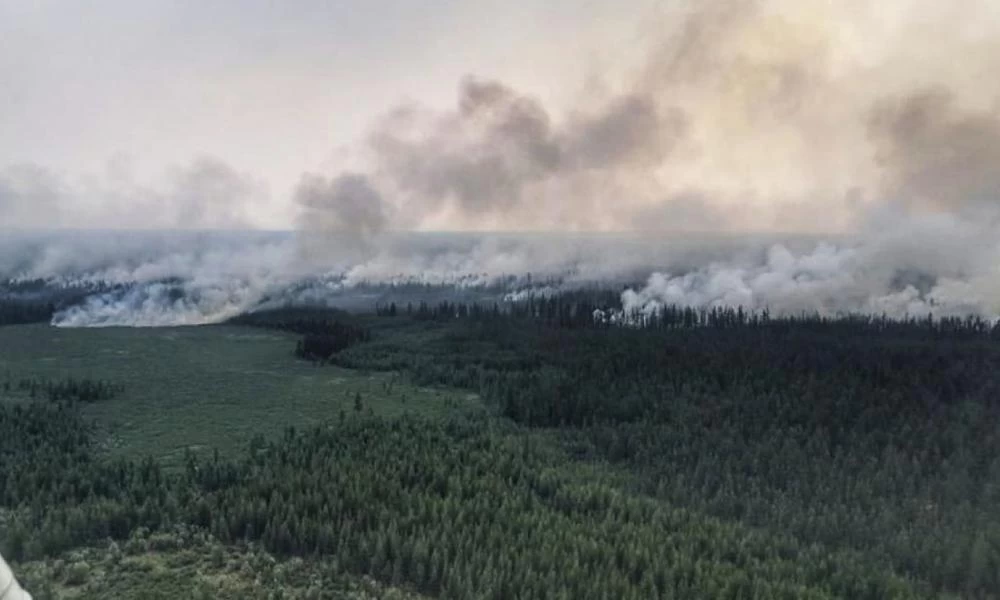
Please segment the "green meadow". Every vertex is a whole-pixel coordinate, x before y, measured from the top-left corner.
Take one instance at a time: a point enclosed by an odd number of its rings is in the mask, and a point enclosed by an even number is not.
[[[274,436],[290,426],[304,428],[358,412],[358,398],[363,412],[388,417],[415,412],[428,416],[481,407],[475,395],[451,389],[412,386],[399,374],[388,372],[365,372],[296,360],[292,354],[297,336],[277,331],[225,325],[169,328],[58,328],[35,324],[0,327],[0,383],[28,378],[54,381],[72,379],[104,380],[124,385],[124,391],[113,398],[84,406],[84,413],[98,424],[105,448],[113,454],[150,455],[172,464],[188,449],[196,452],[216,449],[228,457],[240,452],[255,435]]]

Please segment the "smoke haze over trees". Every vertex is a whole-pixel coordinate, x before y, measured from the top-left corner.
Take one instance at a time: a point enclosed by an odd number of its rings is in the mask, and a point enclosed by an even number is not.
[[[217,158],[201,157],[153,177],[134,174],[127,159],[116,159],[98,176],[76,177],[32,163],[0,167],[0,215],[4,226],[18,228],[242,228],[294,224],[296,234],[210,240],[208,236],[113,247],[92,236],[83,244],[75,233],[9,239],[0,273],[11,278],[106,278],[141,283],[127,298],[101,297],[59,322],[70,324],[166,324],[216,321],[245,310],[305,280],[336,280],[338,286],[413,278],[431,282],[484,281],[531,273],[573,281],[604,278],[636,287],[623,301],[640,308],[676,304],[741,305],[785,311],[923,313],[996,315],[1000,309],[996,267],[999,255],[1000,84],[990,77],[1000,55],[1000,18],[991,2],[979,0],[955,8],[908,0],[885,3],[760,0],[736,4],[720,1],[679,4],[659,14],[635,50],[641,59],[598,72],[562,105],[487,74],[470,74],[457,81],[449,102],[404,101],[369,123],[341,169],[303,165],[301,179],[284,201],[264,181]],[[474,241],[419,240],[399,232],[440,230],[538,232],[550,239],[481,237]],[[640,232],[630,241],[582,240],[569,232]],[[739,244],[713,237],[695,244],[677,232],[726,234]],[[321,300],[323,286],[312,286],[311,299]],[[789,242],[787,232],[814,236]],[[180,280],[165,289],[162,279]]]

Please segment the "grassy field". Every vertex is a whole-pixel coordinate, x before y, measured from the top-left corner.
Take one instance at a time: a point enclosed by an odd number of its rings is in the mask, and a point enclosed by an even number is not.
[[[273,331],[232,326],[169,328],[123,328],[67,329],[38,325],[0,327],[0,382],[31,378],[59,380],[71,377],[109,380],[126,386],[122,395],[85,407],[86,413],[103,428],[111,453],[149,454],[172,464],[181,459],[185,450],[206,451],[217,448],[224,456],[238,453],[256,433],[271,437],[289,426],[301,427],[355,413],[358,394],[364,411],[386,416],[411,411],[434,415],[449,411],[481,409],[477,397],[455,390],[414,387],[401,376],[383,372],[368,373],[329,366],[319,367],[293,357],[296,336]]]

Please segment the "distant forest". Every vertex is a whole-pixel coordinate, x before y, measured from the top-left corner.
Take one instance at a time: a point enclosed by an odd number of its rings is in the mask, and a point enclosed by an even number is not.
[[[83,302],[88,296],[126,288],[128,285],[97,281],[67,283],[55,282],[45,279],[26,279],[22,280],[0,280],[0,326],[7,325],[50,322],[56,311]]]

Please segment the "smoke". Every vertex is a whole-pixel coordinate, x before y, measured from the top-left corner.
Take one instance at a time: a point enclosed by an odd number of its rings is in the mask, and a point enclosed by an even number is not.
[[[357,261],[372,249],[377,237],[384,232],[389,219],[381,196],[364,175],[349,173],[344,173],[331,180],[312,174],[305,174],[296,189],[294,200],[301,210],[298,219],[303,260],[314,264],[334,256],[343,261]]]
[[[61,213],[61,199],[65,194],[63,182],[53,173],[36,165],[15,165],[0,170],[0,222],[8,225],[15,224],[25,227],[61,226],[64,222],[64,217]]]
[[[838,159],[829,163],[811,160],[817,152],[805,149],[801,159],[791,161],[816,181],[830,180],[818,174],[824,167],[835,173],[846,157],[858,161],[852,168],[838,170],[848,175],[840,186],[847,201],[825,205],[830,195],[817,191],[804,204],[817,220],[837,220],[837,209],[848,215],[854,230],[848,242],[818,244],[808,252],[792,252],[780,244],[772,247],[764,261],[747,265],[725,260],[683,273],[655,272],[643,287],[623,293],[622,302],[626,311],[650,312],[668,303],[690,306],[734,305],[780,312],[875,312],[897,317],[908,315],[1000,315],[1000,232],[997,228],[1000,204],[1000,104],[997,84],[980,76],[995,67],[999,20],[994,8],[974,1],[954,10],[893,2],[881,28],[887,35],[863,41],[860,61],[845,61],[845,44],[823,48],[825,70],[813,63],[783,72],[775,91],[782,102],[767,102],[768,109],[780,107],[791,123],[815,110],[810,122],[836,124],[842,133],[827,136],[812,128],[794,129],[792,134],[814,133],[819,152]],[[929,56],[919,38],[936,18],[949,34],[938,37],[934,55]],[[681,70],[696,81],[719,63],[698,61],[696,70]],[[808,107],[817,90],[831,106]],[[719,25],[695,27],[691,37],[698,38]],[[778,3],[757,3],[756,14],[762,9]],[[742,17],[726,17],[724,28]],[[841,63],[834,78],[833,62]],[[860,25],[850,18],[842,24]],[[773,138],[753,136],[760,142]]]
[[[93,295],[87,298],[82,304],[71,306],[59,312],[54,319],[54,325],[67,327],[138,326],[144,327],[198,325],[223,321],[255,307],[264,294],[250,282],[233,279],[224,280],[192,281],[180,285],[157,282],[136,286],[125,291]]]
[[[993,223],[975,221],[950,212],[935,212],[914,216],[901,213],[899,207],[889,206],[871,215],[868,225],[859,233],[836,243],[820,241],[808,249],[790,249],[780,242],[771,246],[764,261],[716,261],[684,273],[655,273],[640,290],[628,290],[621,296],[626,310],[648,312],[667,304],[691,306],[742,306],[755,309],[769,309],[778,313],[817,313],[830,315],[854,312],[883,313],[893,317],[934,315],[961,316],[973,314],[994,318],[1000,316],[1000,241]]]
[[[200,157],[185,165],[170,167],[163,175],[151,182],[143,182],[136,177],[128,161],[120,158],[109,162],[105,174],[74,179],[37,165],[15,165],[0,170],[0,227],[7,229],[112,228],[121,229],[240,229],[253,226],[254,209],[268,202],[267,186],[249,174],[241,173],[222,161],[211,157]]]
[[[904,97],[885,100],[874,109],[870,126],[893,199],[917,209],[954,212],[966,217],[981,217],[985,209],[992,218],[1000,201],[1000,111],[960,111],[952,93],[947,89],[936,87],[917,91]]]
[[[584,197],[582,189],[614,190],[617,177],[631,170],[653,168],[669,155],[676,139],[682,136],[686,125],[680,112],[660,109],[649,96],[637,94],[618,95],[593,111],[575,112],[559,124],[539,101],[498,82],[469,77],[461,82],[455,110],[438,113],[414,106],[401,106],[375,124],[366,145],[375,165],[369,174],[344,173],[333,181],[349,181],[365,190],[364,200],[375,207],[368,209],[380,225],[400,229],[454,228],[467,229],[600,229],[602,220],[596,191]],[[315,198],[316,179],[308,177],[300,184],[295,197]],[[328,194],[341,199],[326,205],[348,208],[357,206],[356,194]],[[571,203],[553,200],[575,196]]]
[[[769,0],[736,3],[717,1],[684,4],[660,23],[664,32],[636,72],[582,90],[574,106],[558,111],[504,83],[470,76],[460,82],[454,108],[439,111],[413,104],[402,105],[374,123],[360,153],[369,159],[368,171],[343,175],[364,179],[373,213],[385,216],[390,229],[569,230],[691,229],[838,232],[853,228],[871,206],[895,200],[916,209],[995,195],[995,152],[1000,149],[996,102],[1000,86],[982,75],[993,71],[1000,46],[1000,18],[985,0],[954,10],[903,0],[877,7],[854,0],[844,2]],[[933,57],[925,51],[929,18],[949,33],[936,36]]]
[[[668,17],[644,64],[632,75],[582,93],[575,105],[561,114],[502,82],[470,77],[460,83],[455,107],[441,112],[414,105],[401,106],[374,124],[363,149],[372,166],[362,177],[383,228],[432,229],[444,226],[475,229],[601,230],[678,231],[803,231],[824,234],[826,239],[798,248],[782,243],[682,265],[679,271],[664,271],[677,257],[603,262],[606,278],[653,267],[646,286],[624,293],[625,308],[648,311],[662,305],[739,305],[785,312],[884,312],[888,314],[1000,314],[996,261],[1000,256],[1000,235],[996,229],[1000,192],[1000,86],[989,74],[1000,64],[1000,15],[992,4],[981,0],[953,8],[906,0],[884,3],[761,0],[737,3],[717,1],[685,4]],[[489,256],[477,256],[474,264],[489,265]],[[621,253],[633,250],[626,245],[604,251]]]
[[[599,285],[620,286],[642,280],[655,268],[687,269],[747,253],[760,254],[770,242],[766,239],[738,240],[702,236],[673,238],[552,234],[382,234],[379,245],[370,256],[352,261],[337,255],[318,255],[304,262],[301,235],[277,232],[168,232],[65,231],[16,234],[0,240],[0,294],[5,280],[22,281],[43,280],[56,287],[77,287],[110,284],[115,288],[97,293],[78,305],[63,307],[53,322],[65,326],[148,326],[214,323],[248,310],[285,305],[335,306],[366,310],[384,296],[400,302],[403,294],[416,294],[414,300],[448,297],[449,292],[493,300],[511,292],[537,293],[536,287],[553,290]],[[794,248],[807,242],[787,241]]]
[[[23,278],[45,276],[57,286],[106,281],[125,285],[59,311],[53,323],[64,326],[149,326],[214,323],[246,311],[289,305],[330,306],[369,311],[376,302],[457,298],[504,301],[582,288],[627,289],[621,296],[625,310],[650,311],[667,304],[694,306],[737,305],[779,313],[818,312],[824,314],[872,312],[898,317],[909,315],[998,315],[1000,244],[950,215],[932,215],[883,236],[834,239],[712,236],[558,235],[385,234],[376,254],[355,263],[342,263],[336,258],[303,271],[298,238],[288,234],[225,235],[137,234],[131,242],[148,254],[144,257],[96,234],[85,240],[48,239],[37,245],[37,254],[17,260]],[[980,254],[967,253],[969,242],[984,248]]]
[[[205,242],[195,250],[166,243],[115,257],[101,255],[92,268],[61,242],[44,242],[29,259],[20,251],[0,258],[9,273],[143,281],[123,295],[101,297],[57,318],[64,324],[207,322],[268,302],[322,302],[369,282],[417,281],[460,286],[483,285],[531,272],[558,279],[549,290],[594,281],[635,284],[621,298],[628,309],[651,310],[663,304],[744,306],[782,312],[866,312],[1000,315],[1000,230],[1000,79],[989,76],[1000,68],[1000,9],[987,0],[951,5],[912,0],[872,3],[859,0],[710,0],[673,3],[647,26],[657,32],[640,64],[603,74],[581,89],[569,106],[556,106],[504,82],[472,75],[460,80],[452,107],[436,108],[405,102],[373,122],[344,172],[304,174],[292,195],[298,232],[279,239]],[[262,186],[221,163],[208,161],[177,171],[158,186],[139,185],[128,175],[97,185],[96,204],[83,201],[77,186],[36,167],[9,169],[0,173],[0,214],[15,223],[98,223],[114,210],[124,223],[184,226],[242,222]],[[421,236],[401,232],[444,230],[540,232],[533,235]],[[785,231],[812,235],[792,239]]]
[[[56,287],[84,287],[96,284],[109,284],[116,287],[110,292],[94,294],[80,305],[64,308],[55,319],[55,324],[72,326],[201,324],[218,321],[253,307],[275,287],[283,287],[296,279],[287,267],[294,263],[294,242],[289,234],[160,231],[54,231],[15,233],[0,239],[0,280],[26,281],[40,279]]]

